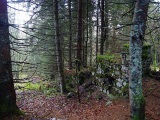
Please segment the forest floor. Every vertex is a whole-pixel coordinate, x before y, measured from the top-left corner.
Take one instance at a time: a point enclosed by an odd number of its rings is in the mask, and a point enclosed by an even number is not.
[[[18,99],[17,103],[19,107],[25,114],[25,115],[17,117],[15,116],[6,118],[3,120],[130,120],[129,111],[129,99],[125,98],[118,98],[112,101],[109,101],[108,98],[104,97],[100,100],[98,100],[95,96],[99,93],[95,92],[91,95],[87,94],[89,93],[84,93],[81,97],[81,103],[78,103],[78,100],[76,96],[71,98],[66,98],[66,96],[60,96],[47,97],[43,94],[39,92],[33,91],[26,91],[21,93],[20,92],[21,99]],[[144,93],[146,100],[146,120],[160,120],[160,81],[149,78],[147,78],[143,80],[143,87]]]

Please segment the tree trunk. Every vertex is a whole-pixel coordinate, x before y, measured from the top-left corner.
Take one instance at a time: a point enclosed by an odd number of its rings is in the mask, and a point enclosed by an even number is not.
[[[85,36],[85,32],[84,32],[86,28],[85,24],[86,26],[85,22],[85,18],[86,18],[85,14],[84,10],[85,12],[85,7],[86,6],[82,5],[82,12],[83,10],[82,17],[82,54],[83,52],[82,56],[82,60],[81,63],[82,61],[84,68],[85,66],[85,43],[86,39]],[[84,4],[84,1],[81,3]]]
[[[88,56],[88,39],[89,35],[88,37],[88,32],[89,26],[88,28],[89,24],[88,18],[89,20],[88,16],[89,18],[88,4],[89,6],[88,1],[88,0],[87,1],[87,12],[86,10],[87,16],[86,15],[87,23],[87,27],[86,25],[87,33],[86,32],[87,36],[85,43],[85,67],[87,67],[87,63],[88,59],[87,60]]]
[[[62,56],[61,41],[59,31],[59,27],[58,12],[58,0],[54,0],[54,6],[55,12],[54,10],[55,14],[55,41],[57,56],[57,63],[59,75],[60,81],[60,86],[61,94],[65,93],[66,91],[65,81],[64,78],[63,63]]]
[[[7,5],[7,1],[5,0],[0,0],[0,118],[2,115],[17,114],[18,114],[19,110],[16,104],[16,96],[13,82],[12,71],[11,59],[10,50],[9,32],[8,19]]]
[[[100,7],[101,15],[101,36],[100,49],[100,54],[103,55],[104,49],[104,40],[105,42],[104,35],[104,26],[105,28],[104,19],[104,0],[101,0],[101,9]]]
[[[97,5],[97,9],[96,20],[97,18],[96,23],[96,57],[98,53],[98,44],[99,38],[98,40],[99,36],[98,38],[99,34],[99,26],[98,28],[99,24],[99,13],[98,15],[99,11],[98,13],[99,4],[99,0],[98,1]]]
[[[142,92],[142,46],[145,33],[146,25],[147,15],[149,0],[137,0],[137,2],[135,6],[135,10],[133,20],[133,25],[131,29],[130,48],[130,70],[129,81],[130,87],[129,85],[130,99],[130,105],[131,119],[134,120],[144,120],[145,118],[145,99]]]
[[[105,42],[105,51],[107,51],[109,46],[109,39],[108,32],[109,32],[108,28],[109,24],[108,23],[109,19],[108,21],[109,17],[108,19],[109,12],[108,9],[109,5],[109,1],[107,0],[105,2],[105,36],[104,34],[105,38],[104,36]]]
[[[92,66],[92,53],[93,51],[92,46],[93,42],[92,37],[92,26],[90,24],[90,30],[89,28],[90,32],[90,66]],[[90,19],[91,21],[91,18]]]
[[[82,63],[81,64],[82,60],[82,6],[83,0],[78,0],[78,28],[77,43],[77,63],[78,71],[80,71],[80,67]]]
[[[71,0],[68,0],[69,14],[69,69],[72,69],[72,22],[71,9]]]

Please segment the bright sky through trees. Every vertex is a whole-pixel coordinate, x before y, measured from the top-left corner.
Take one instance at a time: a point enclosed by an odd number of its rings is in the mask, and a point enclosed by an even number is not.
[[[15,20],[14,23],[17,24],[22,25],[27,22],[30,18],[30,17],[32,14],[32,13],[27,11],[27,5],[23,4],[25,3],[11,4],[9,3],[8,5],[12,7],[8,10],[10,11],[11,9],[11,12],[15,14],[14,18],[15,16]]]
[[[23,3],[10,4],[9,2],[9,6],[13,7],[10,9],[14,10],[15,14],[15,24],[23,25],[25,23],[31,18],[29,17],[33,14],[31,12],[27,12],[27,4],[25,4],[22,2]],[[160,2],[160,0],[155,0],[156,2]],[[14,8],[16,9],[13,9]]]

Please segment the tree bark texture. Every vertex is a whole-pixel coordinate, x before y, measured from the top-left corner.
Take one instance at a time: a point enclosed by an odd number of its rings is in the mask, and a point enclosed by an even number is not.
[[[145,99],[142,92],[142,46],[145,33],[146,26],[147,14],[149,2],[149,0],[137,0],[135,7],[135,9],[133,19],[133,24],[131,29],[130,46],[130,68],[129,83],[130,101],[130,107],[131,119],[134,120],[144,120],[145,118]]]
[[[54,8],[55,12],[54,10],[55,16],[55,44],[56,46],[57,60],[58,69],[60,81],[60,86],[61,94],[65,93],[66,91],[65,81],[64,77],[63,64],[62,54],[61,41],[59,31],[59,22],[58,17],[59,19],[58,14],[58,0],[54,0]]]
[[[72,22],[71,9],[71,0],[68,0],[69,14],[69,69],[72,69]]]
[[[108,27],[109,25],[109,21],[108,23],[109,19],[108,21],[109,17],[108,14],[109,16],[109,9],[108,11],[109,4],[109,0],[106,0],[105,3],[105,33],[104,37],[105,41],[105,51],[107,51],[109,46],[109,34],[108,36],[109,31]]]
[[[77,60],[78,64],[77,62],[78,71],[80,71],[80,67],[82,63],[82,16],[83,18],[82,14],[82,10],[83,4],[82,6],[83,0],[78,0],[78,27],[77,42]]]
[[[98,54],[98,50],[99,36],[99,26],[98,28],[99,24],[99,11],[98,13],[99,7],[99,0],[98,1],[97,6],[96,10],[97,8],[96,21],[96,57]]]
[[[91,24],[89,28],[90,36],[90,66],[92,66],[92,61],[93,55],[92,57],[93,53],[92,55],[93,52],[92,43],[93,45],[92,34],[93,36],[92,31],[93,33],[92,28],[92,27]],[[91,21],[91,18],[90,19]]]
[[[85,20],[86,19],[85,12],[86,12],[85,9],[86,11],[85,6],[84,4],[83,6],[84,2],[83,0],[82,5],[82,12],[83,10],[82,15],[82,59],[81,63],[83,63],[83,67],[85,67],[85,40],[86,42],[85,31],[86,27]]]
[[[87,66],[88,58],[87,60],[88,56],[88,44],[89,34],[88,30],[89,32],[88,28],[89,30],[89,20],[88,22],[89,17],[88,19],[89,15],[88,7],[89,3],[88,5],[88,0],[87,1],[87,5],[86,8],[87,6],[86,11],[87,15],[86,16],[87,21],[86,28],[87,32],[86,30],[87,34],[86,32],[87,36],[87,37],[85,41],[85,57],[84,66],[87,67]]]
[[[103,55],[104,49],[104,43],[105,39],[104,36],[105,30],[104,29],[105,25],[104,20],[105,17],[104,16],[105,11],[104,10],[104,0],[101,0],[101,5],[100,9],[101,13],[101,36],[100,49],[100,54]]]
[[[16,96],[13,82],[12,71],[11,59],[10,50],[9,32],[8,16],[7,7],[7,1],[5,0],[0,0],[0,116],[5,115],[12,114],[16,114],[19,110],[16,104]]]

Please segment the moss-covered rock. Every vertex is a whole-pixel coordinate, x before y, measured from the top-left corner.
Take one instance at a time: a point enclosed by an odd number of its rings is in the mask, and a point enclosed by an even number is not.
[[[119,62],[121,56],[120,55],[115,53],[107,52],[106,54],[102,55],[98,55],[97,58],[96,57],[98,64],[100,61],[100,63],[105,61],[106,63],[106,61],[110,62],[115,63]]]
[[[124,96],[128,97],[129,95],[129,83],[128,83],[122,87],[121,90],[122,96]]]
[[[128,52],[129,52],[129,44],[123,44],[122,50]]]

